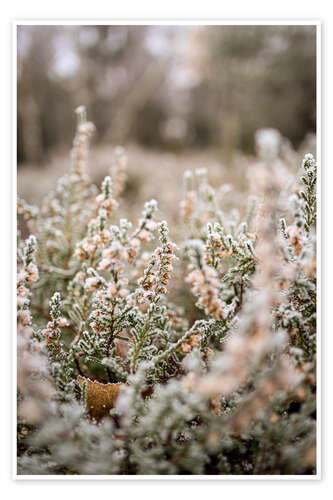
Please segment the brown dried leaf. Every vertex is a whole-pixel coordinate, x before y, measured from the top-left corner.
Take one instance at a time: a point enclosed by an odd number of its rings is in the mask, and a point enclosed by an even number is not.
[[[99,420],[105,416],[109,415],[109,411],[115,406],[115,403],[120,391],[121,387],[125,385],[124,383],[112,383],[104,384],[97,381],[93,381],[87,378],[80,376],[77,379],[81,389],[85,380],[87,383],[87,410],[93,419]]]

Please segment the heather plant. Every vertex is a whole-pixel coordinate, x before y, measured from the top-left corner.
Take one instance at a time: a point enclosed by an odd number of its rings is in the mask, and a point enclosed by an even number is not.
[[[182,228],[175,231],[177,242],[172,241],[167,222],[161,218],[156,200],[147,201],[137,222],[116,217],[126,179],[126,157],[124,149],[117,148],[111,167],[100,188],[90,183],[87,159],[89,141],[95,127],[86,120],[85,109],[80,106],[69,171],[46,198],[40,210],[19,199],[18,211],[26,221],[32,236],[18,243],[17,309],[18,313],[18,473],[32,475],[72,474],[95,475],[200,475],[279,475],[316,473],[316,180],[316,161],[307,153],[297,180],[279,160],[279,134],[269,129],[256,133],[258,160],[249,171],[255,193],[243,206],[226,212],[204,169],[184,173],[184,199],[179,206]]]

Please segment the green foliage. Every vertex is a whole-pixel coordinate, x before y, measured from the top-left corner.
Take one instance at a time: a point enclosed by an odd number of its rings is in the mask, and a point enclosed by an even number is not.
[[[286,185],[278,160],[274,156],[276,135],[267,130],[258,138],[260,163],[251,171],[258,189],[258,209],[250,199],[245,221],[235,210],[228,214],[221,208],[204,170],[185,174],[186,193],[181,209],[184,222],[183,241],[171,242],[166,221],[160,221],[155,199],[146,204],[134,230],[129,220],[121,219],[118,224],[114,213],[118,205],[113,195],[114,178],[105,177],[100,190],[90,184],[86,167],[89,137],[94,127],[86,121],[84,109],[78,108],[79,122],[73,148],[71,169],[47,198],[41,210],[30,219],[31,208],[20,202],[20,211],[26,214],[33,236],[18,245],[19,429],[28,428],[30,435],[19,448],[18,466],[20,474],[250,474],[314,474],[316,469],[315,450],[316,421],[315,368],[316,325],[315,225],[315,162],[308,154],[303,162],[305,191],[295,196]],[[192,294],[196,318],[190,320],[183,303],[177,308],[170,299],[170,292],[177,287]]]

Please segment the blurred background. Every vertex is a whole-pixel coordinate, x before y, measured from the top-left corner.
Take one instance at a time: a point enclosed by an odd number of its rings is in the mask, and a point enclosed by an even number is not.
[[[17,108],[19,191],[30,202],[38,202],[59,175],[66,170],[75,127],[75,108],[83,103],[87,108],[88,119],[94,122],[97,130],[92,145],[93,173],[97,182],[105,175],[112,149],[120,143],[128,150],[130,176],[128,182],[134,196],[154,196],[155,187],[145,189],[145,176],[152,175],[163,182],[165,176],[176,175],[179,185],[184,168],[211,165],[228,180],[241,168],[245,158],[254,153],[254,133],[258,128],[274,127],[287,139],[291,150],[302,150],[310,144],[313,150],[316,124],[316,28],[312,26],[80,26],[26,26],[18,26],[18,104]]]

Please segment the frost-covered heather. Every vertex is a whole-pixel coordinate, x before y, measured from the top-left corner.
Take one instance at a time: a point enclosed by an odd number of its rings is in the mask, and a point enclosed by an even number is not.
[[[255,197],[249,197],[247,206],[224,210],[223,188],[218,193],[209,185],[206,169],[185,172],[184,197],[179,210],[182,228],[173,233],[159,212],[157,200],[148,201],[134,222],[116,216],[126,178],[126,151],[117,148],[108,174],[99,188],[90,182],[87,157],[94,126],[86,120],[84,107],[80,107],[69,172],[57,182],[38,210],[19,199],[18,211],[26,220],[32,236],[18,243],[17,311],[18,318],[18,474],[220,474],[314,474],[316,470],[316,232],[316,161],[307,153],[296,177],[279,158],[280,134],[270,129],[256,133],[258,158],[249,175]],[[183,235],[173,242],[170,234]]]

